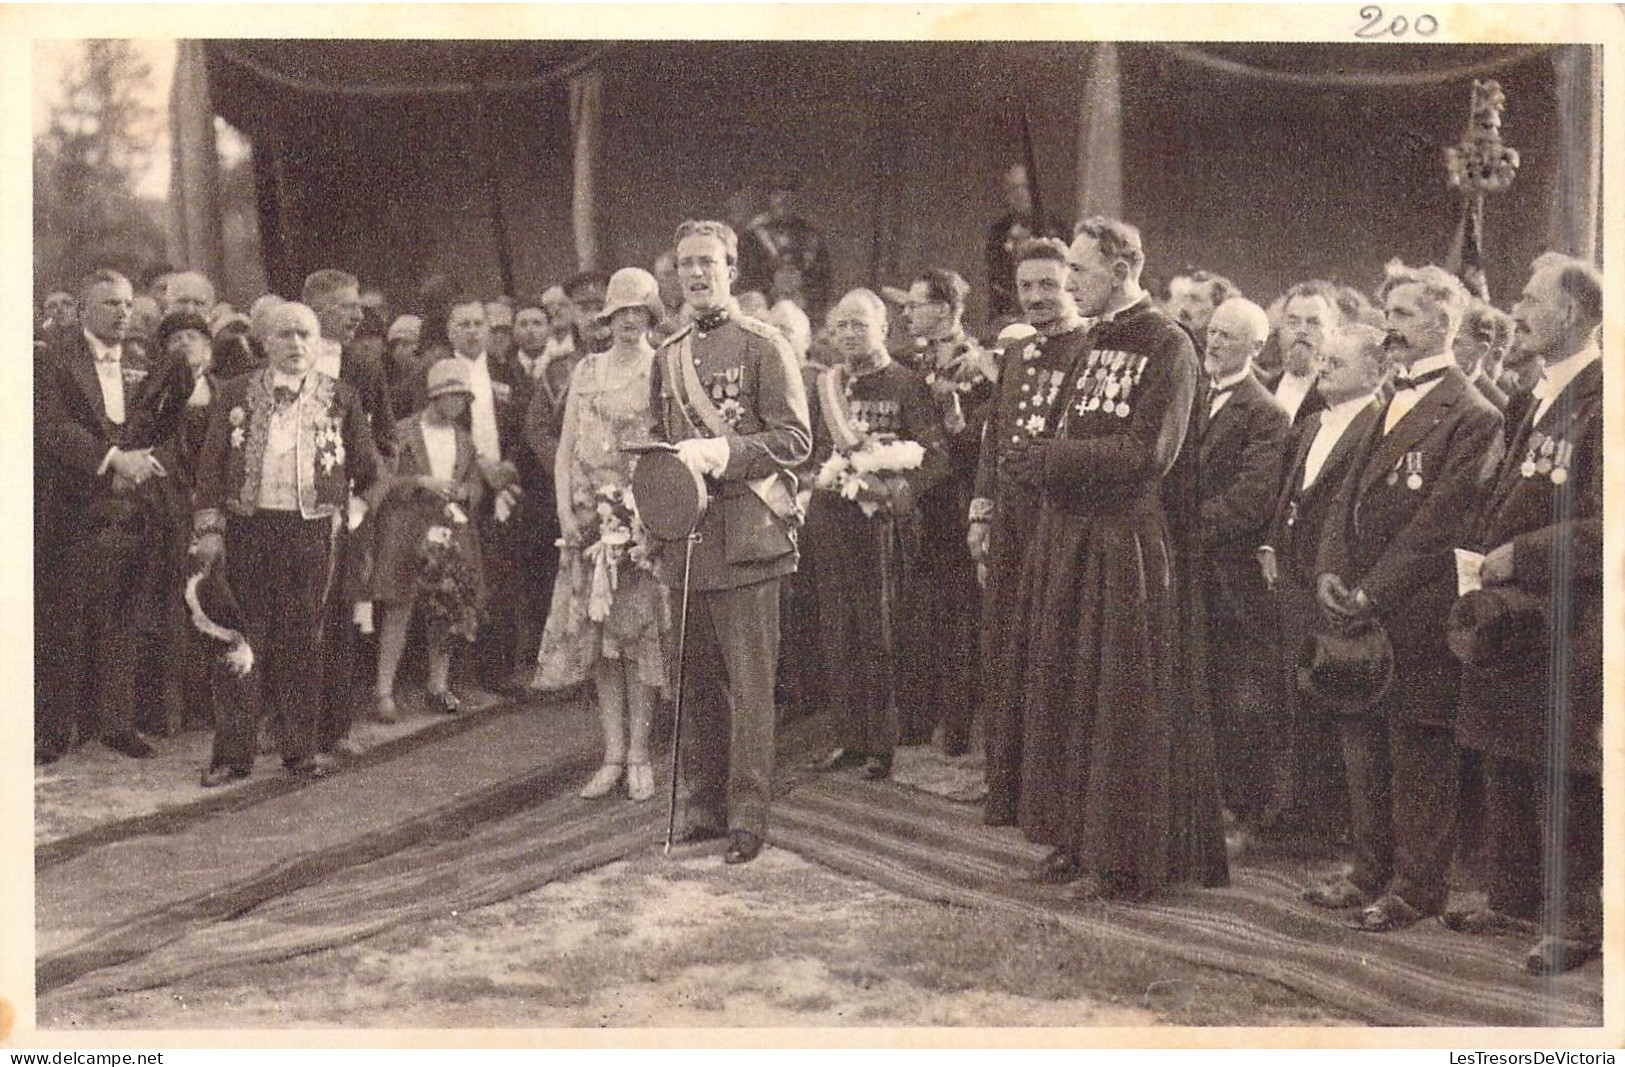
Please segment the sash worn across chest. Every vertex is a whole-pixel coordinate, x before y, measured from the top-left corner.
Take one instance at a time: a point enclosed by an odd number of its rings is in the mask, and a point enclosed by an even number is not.
[[[845,452],[853,450],[862,444],[864,436],[856,425],[845,391],[845,367],[836,364],[824,370],[818,377],[818,389],[822,419],[836,449]]]

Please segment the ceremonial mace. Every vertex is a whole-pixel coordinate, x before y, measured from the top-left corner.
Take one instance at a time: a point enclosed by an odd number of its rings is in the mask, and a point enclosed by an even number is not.
[[[1503,144],[1500,133],[1501,115],[1507,101],[1497,81],[1473,82],[1469,120],[1461,142],[1445,150],[1449,185],[1462,193],[1461,215],[1446,267],[1459,276],[1468,289],[1482,300],[1490,300],[1483,267],[1483,220],[1486,194],[1504,192],[1514,180],[1520,161],[1518,151]]]

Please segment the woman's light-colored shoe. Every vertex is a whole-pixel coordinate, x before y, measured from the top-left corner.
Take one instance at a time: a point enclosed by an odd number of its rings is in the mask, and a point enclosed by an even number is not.
[[[620,781],[623,773],[623,764],[606,762],[582,790],[579,795],[584,799],[597,799],[608,795]]]
[[[627,767],[627,787],[630,798],[635,801],[644,801],[653,797],[655,792],[655,783],[651,765],[646,762],[641,763],[630,763]]]

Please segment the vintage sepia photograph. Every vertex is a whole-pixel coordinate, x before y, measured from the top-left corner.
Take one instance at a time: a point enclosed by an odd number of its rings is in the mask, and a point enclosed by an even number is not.
[[[19,1042],[323,1041],[411,1044],[439,1031],[708,1030],[935,1030],[996,1045],[1007,1027],[1056,1043],[1204,1041],[1243,1026],[1338,1046],[1470,1029],[1479,1048],[1549,1029],[1569,1047],[1616,1043],[1605,1009],[1605,799],[1618,795],[1619,751],[1604,738],[1604,594],[1605,312],[1605,120],[1622,19],[1614,5],[1483,8],[1372,5],[706,8],[599,4],[570,8],[157,9],[1,11],[31,104],[31,165],[31,291],[31,446],[30,573],[17,560],[15,604],[32,594],[32,815],[17,818],[15,932]]]

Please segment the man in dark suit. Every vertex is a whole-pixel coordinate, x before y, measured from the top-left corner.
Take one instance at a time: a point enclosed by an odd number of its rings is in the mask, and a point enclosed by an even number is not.
[[[94,732],[111,749],[137,759],[152,755],[152,747],[135,729],[138,702],[154,694],[138,692],[139,667],[153,654],[153,628],[162,615],[166,553],[174,524],[166,469],[153,450],[168,444],[177,432],[193,382],[189,366],[158,349],[142,359],[124,349],[134,298],[128,279],[103,269],[92,274],[80,288],[80,330],[59,336],[59,347],[36,358],[35,437],[46,509],[44,537],[58,574],[36,593],[51,607],[49,624],[37,638],[38,666],[43,679],[37,758],[49,763],[68,747],[76,720],[83,736]]]
[[[554,466],[571,375],[578,360],[573,352],[556,357],[548,355],[549,317],[539,300],[519,300],[514,325],[513,390],[509,425],[500,432],[510,448],[522,491],[510,521],[519,586],[515,600],[515,672],[528,680],[534,667],[557,573],[559,526],[555,495]]]
[[[489,355],[489,324],[484,303],[474,298],[453,304],[447,322],[447,334],[454,356],[467,364],[472,390],[469,417],[476,458],[487,492],[476,519],[484,548],[483,565],[488,590],[487,615],[475,647],[476,670],[483,687],[498,691],[514,692],[515,615],[520,586],[516,574],[520,549],[512,525],[523,490],[514,456],[521,446],[524,411],[517,400],[511,368],[496,364]]]
[[[349,384],[357,393],[378,452],[386,459],[393,456],[396,448],[393,409],[382,362],[353,344],[364,317],[357,277],[338,269],[317,270],[305,278],[301,297],[320,323],[320,338],[315,341],[313,364],[318,371]],[[322,712],[317,735],[323,753],[352,756],[360,754],[361,745],[350,736],[354,718],[354,678],[357,668],[355,612],[365,574],[364,537],[351,535],[361,518],[359,497],[347,507],[347,521],[340,530],[336,547],[336,594],[327,599],[322,638]]]
[[[1168,298],[1165,311],[1191,334],[1198,356],[1204,355],[1209,323],[1217,308],[1228,300],[1243,295],[1238,287],[1227,278],[1196,267],[1187,267],[1174,275],[1168,284]]]
[[[1254,376],[1251,362],[1268,338],[1269,324],[1265,310],[1241,297],[1231,297],[1214,310],[1207,324],[1204,365],[1208,381],[1198,418],[1200,509],[1204,563],[1202,581],[1208,633],[1208,684],[1214,710],[1223,799],[1237,825],[1229,843],[1234,858],[1274,810],[1280,703],[1276,690],[1276,617],[1255,558],[1272,505],[1289,419]]]
[[[1325,335],[1340,324],[1341,316],[1336,287],[1327,282],[1315,280],[1294,285],[1285,295],[1282,306],[1278,343],[1282,357],[1281,371],[1261,377],[1262,383],[1295,424],[1325,405],[1315,385],[1318,374],[1321,348]]]
[[[1535,260],[1533,273],[1513,311],[1517,347],[1541,360],[1546,371],[1533,408],[1509,433],[1510,445],[1480,518],[1473,546],[1487,553],[1478,572],[1486,590],[1522,596],[1547,623],[1531,648],[1467,662],[1456,734],[1465,746],[1483,753],[1490,866],[1487,907],[1445,916],[1447,925],[1472,933],[1521,932],[1539,935],[1524,964],[1534,973],[1553,974],[1580,965],[1599,953],[1602,933],[1602,720],[1604,373],[1597,335],[1602,319],[1602,278],[1585,262],[1551,252]]]
[[[730,226],[716,221],[689,221],[677,230],[677,267],[691,315],[690,325],[672,336],[655,355],[651,389],[657,437],[671,443],[690,471],[709,479],[710,505],[700,521],[690,573],[685,574],[683,544],[663,545],[660,574],[678,601],[686,578],[690,594],[683,701],[690,714],[684,725],[684,777],[688,784],[685,843],[730,836],[726,863],[753,861],[762,846],[771,796],[780,581],[797,567],[795,479],[790,472],[808,459],[812,444],[805,387],[790,345],[775,328],[740,315],[731,294],[740,241]]]
[[[1450,350],[1468,298],[1458,279],[1436,266],[1413,269],[1394,264],[1382,288],[1387,328],[1386,346],[1398,366],[1394,392],[1358,450],[1330,510],[1317,562],[1317,598],[1330,623],[1347,627],[1375,619],[1384,627],[1393,647],[1394,682],[1372,708],[1340,720],[1356,853],[1353,872],[1311,886],[1305,897],[1327,907],[1364,905],[1359,926],[1373,932],[1399,929],[1442,911],[1454,839],[1459,757],[1452,728],[1459,692],[1460,668],[1445,643],[1445,624],[1456,593],[1453,558],[1501,453],[1501,415],[1465,380]]]
[[[1324,341],[1318,389],[1328,405],[1294,426],[1284,448],[1283,473],[1260,554],[1261,571],[1277,605],[1280,625],[1280,690],[1287,719],[1285,731],[1275,743],[1283,746],[1284,792],[1276,798],[1279,812],[1272,830],[1276,837],[1294,839],[1317,853],[1334,846],[1346,832],[1348,820],[1342,756],[1332,710],[1315,706],[1297,687],[1295,678],[1305,637],[1316,630],[1321,618],[1315,595],[1317,553],[1331,503],[1360,444],[1369,433],[1382,407],[1376,392],[1390,370],[1382,330],[1356,322],[1339,327]]]

